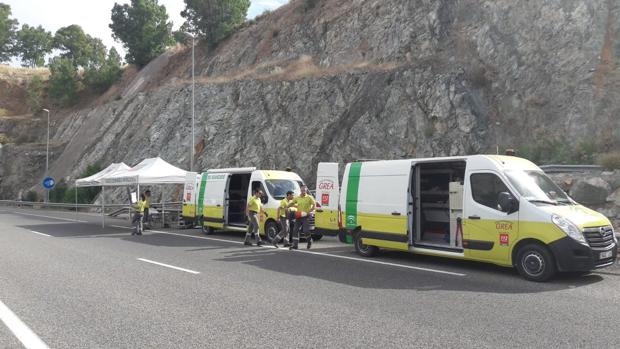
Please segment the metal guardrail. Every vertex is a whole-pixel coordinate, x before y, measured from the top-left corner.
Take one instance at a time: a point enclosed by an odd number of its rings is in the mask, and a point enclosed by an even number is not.
[[[601,166],[595,165],[543,165],[539,167],[546,173],[560,173],[581,172],[603,171],[605,169]]]

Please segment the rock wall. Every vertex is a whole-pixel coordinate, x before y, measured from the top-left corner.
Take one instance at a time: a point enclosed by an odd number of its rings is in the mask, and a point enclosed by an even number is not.
[[[615,228],[616,232],[620,232],[620,169],[613,171],[592,171],[583,173],[555,173],[548,175],[564,190],[576,201],[593,209],[607,216],[612,222]]]
[[[376,158],[389,159],[494,152],[495,147],[518,147],[545,139],[596,140],[608,149],[620,149],[620,76],[615,57],[620,56],[620,5],[616,1],[572,0],[381,0],[323,0],[307,12],[298,0],[249,24],[209,53],[197,47],[196,124],[196,169],[253,165],[262,168],[293,168],[312,185],[317,162]],[[179,167],[189,168],[191,139],[191,49],[166,52],[138,73],[110,102],[77,111],[66,112],[54,129],[53,142],[64,148],[52,164],[52,175],[72,180],[90,164],[118,162],[133,164],[146,157],[159,156]],[[40,163],[31,161],[29,171],[40,175],[24,178],[17,164],[23,159],[18,150],[0,157],[0,194],[10,197],[36,184],[42,172]]]

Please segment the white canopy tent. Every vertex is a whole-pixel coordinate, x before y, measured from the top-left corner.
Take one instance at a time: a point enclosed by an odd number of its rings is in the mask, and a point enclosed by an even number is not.
[[[104,186],[122,186],[136,184],[140,185],[173,184],[184,184],[187,171],[183,170],[172,165],[158,157],[144,160],[135,166],[126,170],[108,174],[101,179]]]
[[[117,172],[128,170],[132,168],[125,164],[121,162],[122,163],[114,163],[110,165],[106,168],[99,172],[88,177],[76,180],[75,183],[76,187],[93,187],[102,186],[102,182],[101,179],[106,176],[111,175]]]
[[[138,194],[140,191],[140,185],[177,184],[184,184],[187,172],[170,164],[162,159],[158,157],[145,159],[133,167],[129,167],[123,163],[117,164],[112,164],[102,171],[92,176],[85,178],[76,180],[76,187],[101,186],[102,190],[101,202],[102,206],[102,226],[105,227],[105,216],[104,212],[105,206],[105,187],[136,185]],[[77,210],[77,193],[76,195],[76,212]]]

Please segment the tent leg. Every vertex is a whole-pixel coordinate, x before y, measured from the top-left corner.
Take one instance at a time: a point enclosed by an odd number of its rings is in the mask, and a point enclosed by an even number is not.
[[[105,211],[104,213],[105,208],[104,204],[105,196],[105,187],[102,186],[102,195],[101,199],[102,211],[102,228],[105,228]]]
[[[78,217],[78,188],[76,184],[75,189],[75,206],[76,220]]]
[[[165,228],[165,198],[162,194],[162,229]]]

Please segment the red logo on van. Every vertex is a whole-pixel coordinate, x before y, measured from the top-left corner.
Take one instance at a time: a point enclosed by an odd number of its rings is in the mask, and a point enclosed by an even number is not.
[[[328,179],[321,181],[318,185],[318,189],[321,190],[333,190],[335,187],[334,182],[331,180],[326,180]]]
[[[328,193],[324,193],[323,195],[322,193],[321,200],[321,205],[329,205],[329,195]]]
[[[509,245],[509,234],[503,233],[499,235],[499,239],[500,245]]]

